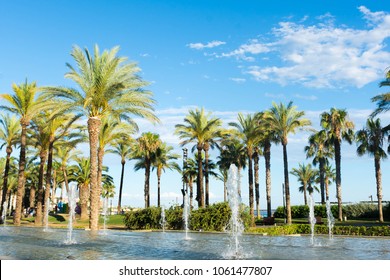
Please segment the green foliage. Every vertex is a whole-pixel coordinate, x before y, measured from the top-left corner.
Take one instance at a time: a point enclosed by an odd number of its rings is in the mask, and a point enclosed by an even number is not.
[[[309,215],[309,207],[306,205],[298,205],[296,206],[291,206],[292,218],[307,218]],[[327,218],[326,205],[315,205],[314,208],[314,212],[315,216],[320,216],[323,218]],[[282,207],[278,207],[274,213],[274,217],[277,218],[284,218],[284,208]],[[332,205],[331,207],[332,215],[335,217],[339,216],[338,215],[338,206],[336,205]]]
[[[360,226],[335,226],[333,229],[333,235],[371,236],[390,236],[390,227],[386,226],[374,226],[370,227]],[[270,227],[266,227],[250,228],[247,232],[253,233],[257,233],[271,235],[280,235],[303,234],[309,234],[311,233],[309,224],[295,224],[291,225],[278,226]],[[315,234],[328,234],[328,227],[324,225],[315,225]]]
[[[378,218],[379,215],[378,208],[377,204],[361,203],[357,203],[359,204],[353,204],[344,206],[343,209],[343,213],[350,219],[374,218]]]
[[[189,226],[190,230],[217,231],[223,231],[227,228],[231,214],[230,206],[226,203],[216,203],[206,208],[202,208],[191,211],[189,222]],[[142,209],[126,213],[124,219],[124,223],[128,229],[134,230],[147,229],[161,229],[161,208],[155,207],[149,207],[151,208]],[[166,223],[166,229],[178,230],[183,229],[183,209],[179,206],[173,206],[166,210],[165,209]],[[249,228],[251,220],[249,212],[247,208],[243,206],[241,210],[241,218],[245,228]]]

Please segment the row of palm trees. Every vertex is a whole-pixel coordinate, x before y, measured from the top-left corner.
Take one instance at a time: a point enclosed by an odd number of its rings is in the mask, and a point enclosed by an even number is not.
[[[59,164],[65,188],[72,179],[67,168],[72,153],[79,144],[88,139],[90,150],[88,183],[84,185],[83,202],[89,200],[89,225],[92,230],[98,230],[99,203],[103,184],[104,156],[107,151],[121,156],[122,170],[118,206],[120,210],[124,171],[126,159],[137,159],[136,170],[145,169],[144,199],[146,208],[150,206],[150,188],[149,181],[151,168],[156,168],[159,183],[162,171],[166,168],[180,170],[175,160],[180,156],[172,153],[173,148],[162,142],[158,135],[148,132],[134,140],[131,136],[138,132],[138,126],[131,117],[136,116],[145,118],[154,123],[160,122],[153,112],[155,102],[151,93],[143,88],[148,84],[138,76],[139,68],[118,55],[118,47],[100,52],[96,45],[93,54],[76,46],[71,53],[77,67],[67,64],[69,72],[64,75],[75,83],[75,87],[39,87],[34,83],[13,84],[13,94],[2,94],[1,98],[6,104],[0,107],[12,113],[12,117],[4,116],[1,121],[5,134],[0,136],[3,140],[7,152],[3,181],[2,208],[7,189],[12,149],[18,144],[20,151],[17,176],[16,204],[14,224],[20,225],[22,206],[26,182],[27,146],[35,146],[39,157],[38,184],[38,202],[48,207],[44,202],[50,196],[50,188],[53,184],[53,163],[54,153],[61,154],[63,159]],[[259,205],[259,158],[262,154],[265,158],[267,210],[271,216],[271,144],[281,144],[283,148],[284,180],[287,214],[287,222],[291,224],[291,210],[287,145],[289,136],[301,130],[312,131],[306,151],[308,157],[313,157],[313,164],[319,164],[319,178],[321,194],[325,188],[325,171],[330,158],[335,158],[336,184],[340,221],[342,217],[341,176],[341,141],[354,141],[353,123],[348,119],[347,111],[333,108],[321,115],[321,131],[314,131],[309,120],[291,102],[287,104],[272,104],[271,108],[265,111],[247,115],[239,114],[236,122],[229,123],[229,128],[222,128],[222,121],[203,109],[190,110],[183,123],[176,125],[175,132],[181,140],[181,146],[193,144],[192,150],[197,152],[197,172],[191,171],[188,167],[183,170],[183,180],[190,185],[196,180],[196,199],[199,208],[209,206],[209,181],[211,161],[209,157],[210,149],[219,148],[218,166],[225,181],[229,164],[236,164],[240,173],[244,166],[248,168],[249,203],[251,215],[254,222],[254,204]],[[387,153],[377,154],[378,146],[382,148],[389,126],[381,128],[379,120],[370,119],[367,127],[355,135],[361,145],[358,150],[359,154],[369,153],[375,155],[376,176],[378,183],[378,200],[381,200],[380,161]],[[377,114],[389,109],[389,93],[372,98],[378,105]],[[382,132],[375,134],[380,140],[374,140],[369,128],[372,122]],[[381,86],[389,85],[390,74],[388,73]],[[6,131],[10,127],[15,127],[16,133]],[[158,205],[160,205],[160,190],[158,186]],[[86,118],[87,126],[82,124]]]

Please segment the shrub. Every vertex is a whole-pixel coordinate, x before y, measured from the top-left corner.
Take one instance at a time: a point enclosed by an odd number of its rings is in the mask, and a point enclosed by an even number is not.
[[[347,205],[343,207],[343,214],[348,217],[346,218],[352,219],[373,218],[373,219],[378,218],[379,214],[378,208],[376,204],[364,203],[359,203],[357,204],[353,204]]]
[[[306,205],[299,205],[297,206],[291,206],[292,218],[305,218],[309,216],[309,207]],[[315,204],[314,209],[315,216],[320,216],[324,218],[328,217],[327,216],[326,205],[316,205]],[[274,217],[277,218],[284,218],[284,208],[282,207],[278,207],[274,213]],[[338,213],[338,206],[336,205],[332,205],[331,208],[332,213],[334,217],[337,217]]]

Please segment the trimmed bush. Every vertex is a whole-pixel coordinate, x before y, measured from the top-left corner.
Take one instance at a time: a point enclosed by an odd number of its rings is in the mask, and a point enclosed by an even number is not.
[[[293,218],[307,218],[309,215],[309,207],[306,205],[298,205],[294,206],[291,206],[292,219]],[[327,218],[326,205],[316,205],[315,204],[314,209],[315,216],[320,216],[323,218]],[[284,218],[284,208],[282,207],[278,207],[274,213],[274,217],[277,218]],[[338,206],[336,205],[332,205],[331,207],[331,211],[334,217],[338,217]]]
[[[224,231],[228,226],[231,215],[231,211],[228,203],[217,203],[205,208],[203,208],[191,211],[189,219],[189,228],[192,230],[215,231]],[[124,223],[128,229],[132,230],[149,229],[161,229],[161,208],[155,207],[149,207],[151,208],[142,209],[126,213],[124,219]],[[166,229],[178,230],[183,229],[183,209],[179,206],[173,206],[166,210],[165,209],[166,223]],[[249,228],[251,220],[248,208],[242,205],[241,214],[241,219],[245,228]]]

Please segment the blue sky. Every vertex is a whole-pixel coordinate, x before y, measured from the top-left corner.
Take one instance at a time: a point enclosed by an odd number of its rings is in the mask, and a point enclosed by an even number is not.
[[[0,92],[11,92],[11,83],[22,83],[26,78],[41,85],[74,85],[65,78],[66,62],[73,63],[70,53],[73,45],[91,48],[97,43],[102,50],[120,45],[120,55],[138,63],[143,78],[151,83],[148,89],[152,90],[157,101],[156,112],[162,121],[162,125],[154,126],[143,120],[138,120],[141,130],[157,132],[180,153],[179,139],[173,133],[174,125],[182,121],[190,108],[203,107],[227,123],[235,120],[238,112],[250,113],[268,109],[273,101],[286,103],[291,100],[312,120],[314,128],[319,128],[319,114],[334,107],[347,109],[358,130],[363,127],[367,117],[375,107],[370,98],[387,90],[378,86],[390,64],[390,13],[383,1],[339,1],[333,5],[326,1],[208,1],[22,1],[1,1],[0,20]],[[356,156],[356,144],[342,146],[342,184],[344,201],[358,202],[376,194],[373,158]],[[132,163],[128,161],[125,174],[124,205],[143,206],[143,171],[134,173]],[[272,151],[273,206],[282,205],[281,185],[283,180],[282,151],[281,146],[273,146]],[[177,173],[167,171],[162,178],[162,203],[168,206],[180,198],[181,180]],[[290,136],[288,147],[290,169],[307,160],[303,152],[309,134],[302,132]],[[384,200],[390,200],[390,163],[386,160],[383,164],[383,188]],[[112,155],[106,155],[105,161],[118,186],[120,167],[119,159]],[[211,202],[223,200],[222,182],[212,180],[211,185]],[[295,177],[290,176],[292,203],[299,204],[303,202]],[[261,208],[265,208],[264,163],[261,158]],[[156,204],[156,179],[152,174],[152,204]],[[380,115],[384,125],[390,123],[390,113]],[[335,186],[331,185],[330,198],[335,201]],[[248,196],[246,187],[242,198],[247,204]],[[244,175],[242,179],[245,187],[248,178]]]

